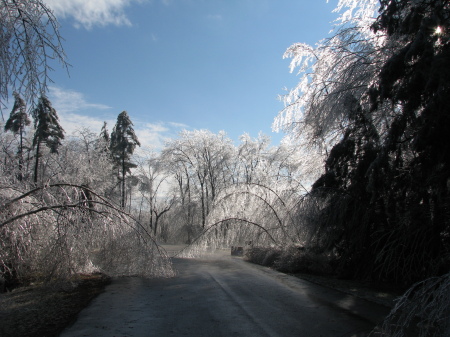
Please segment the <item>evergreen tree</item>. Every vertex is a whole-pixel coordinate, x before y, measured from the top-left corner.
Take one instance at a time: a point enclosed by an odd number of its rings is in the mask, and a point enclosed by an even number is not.
[[[107,126],[107,122],[105,121],[102,127],[96,143],[96,150],[102,154],[109,153],[110,141],[110,136],[108,132]]]
[[[100,134],[100,139],[105,140],[103,141],[107,144],[109,144],[110,140],[110,138],[107,127],[107,122],[105,121],[103,126],[102,127]]]
[[[130,119],[126,111],[124,111],[118,115],[117,121],[111,135],[110,146],[111,153],[115,164],[119,171],[119,177],[121,184],[121,204],[124,209],[125,205],[125,178],[126,174],[131,172],[131,168],[137,167],[130,160],[136,146],[136,145],[140,146],[140,144],[133,128],[133,124]]]
[[[450,5],[448,1],[435,0],[403,1],[381,0],[380,15],[372,26],[373,31],[385,35],[386,41],[376,56],[381,61],[379,69],[358,104],[347,110],[343,103],[338,110],[347,118],[342,139],[329,153],[325,168],[326,172],[314,185],[313,192],[322,197],[325,205],[319,217],[324,236],[346,265],[346,269],[356,272],[358,276],[369,276],[407,284],[448,271],[450,252],[450,184],[449,106],[450,88]]]
[[[393,49],[378,75],[378,79],[370,88],[371,107],[373,112],[385,103],[395,108],[392,121],[388,130],[384,146],[370,173],[373,184],[372,192],[374,200],[379,200],[378,204],[383,206],[388,225],[384,230],[384,238],[390,238],[381,243],[385,246],[378,259],[386,266],[395,266],[397,276],[403,278],[407,275],[414,280],[441,273],[448,267],[450,252],[450,222],[448,210],[450,209],[450,140],[449,136],[450,124],[450,106],[448,98],[450,94],[450,3],[444,0],[394,1],[381,0],[381,14],[373,26],[373,30],[384,32],[387,37],[387,46],[399,46]]]
[[[56,110],[52,107],[51,103],[46,96],[42,95],[40,98],[36,108],[34,109],[33,113],[35,117],[35,133],[33,141],[33,146],[36,146],[34,177],[34,183],[37,183],[40,152],[40,146],[43,141],[48,148],[49,148],[51,153],[58,153],[58,148],[61,144],[61,140],[64,139],[64,130],[60,125]]]
[[[23,136],[25,132],[25,127],[30,124],[30,120],[26,112],[26,103],[17,92],[14,92],[15,102],[9,118],[6,122],[5,127],[4,126],[5,131],[10,131],[19,136],[19,146],[18,151],[19,169],[18,180],[21,181],[23,177],[22,171],[23,163]]]
[[[325,164],[325,173],[313,184],[312,195],[321,198],[324,202],[324,206],[319,215],[321,240],[318,244],[320,248],[328,250],[332,247],[338,257],[337,272],[342,277],[369,277],[375,262],[372,246],[373,235],[381,223],[378,214],[378,208],[373,207],[370,193],[368,193],[367,172],[376,158],[380,148],[379,135],[368,114],[354,97],[349,97],[345,106],[348,110],[349,122],[343,137],[331,150]]]

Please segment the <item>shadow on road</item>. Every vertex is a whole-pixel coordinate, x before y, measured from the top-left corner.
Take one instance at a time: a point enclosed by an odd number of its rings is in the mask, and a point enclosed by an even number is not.
[[[381,321],[388,312],[387,308],[352,296],[258,266],[246,263],[239,258],[231,257],[224,252],[220,252],[207,258],[195,259],[172,258],[178,273],[176,277],[168,279],[145,279],[133,277],[117,279],[81,313],[73,326],[65,330],[61,336],[65,337],[78,336],[197,336],[303,336],[307,337],[322,336],[367,336],[376,324]]]

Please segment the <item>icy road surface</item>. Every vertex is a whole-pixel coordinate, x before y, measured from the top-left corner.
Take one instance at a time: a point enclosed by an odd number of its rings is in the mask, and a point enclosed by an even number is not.
[[[156,336],[228,337],[233,336],[285,336],[324,337],[367,336],[374,326],[381,321],[388,312],[387,308],[367,301],[258,266],[247,263],[238,258],[218,255],[205,259],[188,259],[174,258],[174,264],[179,276],[169,279],[120,278],[116,280],[84,310],[80,314],[76,322],[62,333],[61,337],[72,337],[89,336],[93,337]]]

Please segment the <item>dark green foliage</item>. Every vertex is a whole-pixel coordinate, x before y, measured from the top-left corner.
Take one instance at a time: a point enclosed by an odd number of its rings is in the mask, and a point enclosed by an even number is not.
[[[325,206],[320,214],[320,220],[321,224],[315,245],[319,250],[326,251],[332,250],[342,262],[337,271],[340,274],[344,274],[348,277],[352,274],[365,273],[361,268],[371,259],[369,249],[371,242],[371,233],[376,226],[377,214],[371,206],[371,197],[368,192],[367,179],[368,171],[376,157],[380,147],[378,134],[366,113],[354,98],[349,98],[347,107],[349,111],[348,127],[342,140],[331,150],[325,166],[325,174],[316,181],[313,186],[313,195],[325,199]]]
[[[329,258],[321,254],[306,250],[301,247],[290,246],[283,249],[279,257],[274,261],[273,268],[279,271],[287,273],[305,273],[317,275],[331,275],[332,273],[331,262]]]
[[[251,247],[253,248],[246,249],[244,253],[246,260],[250,262],[264,266],[271,267],[273,266],[276,260],[281,254],[281,249],[277,248]]]
[[[385,31],[391,39],[400,39],[404,45],[389,58],[380,72],[378,84],[372,86],[371,91],[372,109],[376,109],[380,104],[387,102],[398,108],[379,158],[371,173],[378,188],[372,191],[373,197],[381,207],[383,199],[390,202],[384,202],[386,224],[390,225],[381,230],[378,237],[379,261],[383,263],[382,271],[396,278],[403,278],[408,274],[412,281],[437,274],[443,261],[449,259],[450,249],[449,235],[450,231],[449,207],[450,155],[450,106],[448,98],[450,94],[450,45],[449,40],[450,18],[450,6],[448,1],[424,1],[414,2],[409,1],[397,2],[382,1],[382,12],[373,29]]]
[[[10,131],[19,136],[18,159],[18,164],[19,170],[18,179],[20,182],[23,178],[22,172],[23,164],[23,136],[25,132],[25,128],[31,123],[26,112],[26,104],[24,100],[20,96],[18,93],[14,92],[15,102],[9,118],[6,122],[4,127],[5,131]]]
[[[350,273],[359,277],[370,277],[409,284],[427,277],[443,273],[450,256],[450,100],[450,6],[448,1],[392,1],[382,0],[380,16],[373,26],[373,30],[386,32],[388,40],[387,46],[396,46],[385,50],[391,54],[378,73],[378,79],[367,91],[371,109],[364,111],[355,103],[350,104],[349,122],[342,140],[332,149],[326,162],[326,173],[314,184],[313,194],[322,199],[325,205],[320,215],[321,222],[318,246],[327,251],[332,250],[340,260],[338,267],[344,273]],[[377,130],[371,122],[371,114],[387,103],[393,108],[382,138],[378,135]]]
[[[125,207],[125,178],[126,174],[131,172],[131,169],[137,167],[130,160],[136,146],[136,145],[141,146],[133,129],[133,125],[126,111],[124,111],[118,115],[116,124],[111,135],[110,148],[114,163],[119,170],[122,188],[122,194],[121,203],[122,207]]]
[[[36,148],[34,182],[37,183],[38,169],[40,153],[40,146],[43,141],[48,148],[49,148],[51,153],[57,153],[62,140],[64,139],[64,131],[59,123],[59,119],[55,110],[46,96],[42,95],[39,100],[37,106],[33,112],[35,120],[35,132],[33,140],[33,144]]]
[[[30,125],[30,121],[26,112],[26,104],[24,100],[20,96],[18,93],[14,92],[15,103],[10,114],[10,118],[6,121],[5,128],[4,126],[5,131],[10,131],[14,133],[19,135],[23,134],[26,126]]]
[[[303,247],[288,246],[283,248],[275,248],[253,247],[245,250],[245,260],[257,264],[273,268],[279,271],[287,273],[308,273],[318,275],[331,275],[332,271],[331,265],[329,259],[323,255],[319,254],[303,249]]]
[[[35,121],[35,129],[36,129],[33,141],[33,146],[36,146],[39,142],[44,142],[49,149],[50,149],[51,153],[57,153],[62,140],[64,139],[64,131],[59,123],[59,119],[56,110],[52,107],[51,103],[46,96],[41,96],[38,105],[34,111]]]

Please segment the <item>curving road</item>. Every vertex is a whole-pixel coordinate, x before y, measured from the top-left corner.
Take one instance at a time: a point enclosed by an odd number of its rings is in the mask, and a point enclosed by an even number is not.
[[[387,308],[367,301],[258,266],[247,263],[238,258],[217,255],[208,259],[174,259],[174,264],[178,272],[178,276],[170,279],[121,278],[116,280],[79,315],[78,320],[61,334],[62,337],[89,336],[95,337],[154,336],[191,336],[195,337],[246,336],[288,336],[323,337],[366,336],[372,329],[388,312]]]

